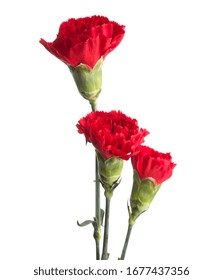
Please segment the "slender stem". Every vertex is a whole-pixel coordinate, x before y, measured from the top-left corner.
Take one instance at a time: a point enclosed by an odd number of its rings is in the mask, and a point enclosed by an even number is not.
[[[100,260],[100,247],[101,229],[101,224],[100,205],[100,185],[98,172],[98,168],[97,155],[95,155],[95,212],[96,224],[95,229],[94,236],[96,243],[96,260]]]
[[[128,244],[130,237],[132,229],[134,224],[129,223],[126,237],[122,252],[121,256],[122,257],[118,259],[120,260],[124,260],[125,258],[126,251],[128,246]]]
[[[96,260],[100,260],[100,247],[101,229],[101,222],[100,203],[100,184],[99,180],[98,167],[97,156],[95,153],[95,212],[96,224],[94,227],[94,236],[96,244]],[[97,109],[96,102],[94,103],[90,103],[91,105],[92,112],[95,112]]]
[[[104,235],[103,240],[103,245],[102,258],[100,259],[104,260],[108,260],[109,256],[108,249],[108,245],[109,229],[109,224],[110,208],[110,204],[111,198],[107,198],[106,196],[106,202],[105,219]]]
[[[100,260],[100,239],[95,238],[96,246],[96,260]]]
[[[99,225],[101,225],[100,208],[100,184],[99,179],[98,168],[97,155],[95,155],[95,182],[96,180],[95,185],[95,215],[97,219]]]
[[[96,102],[90,102],[91,107],[92,111],[93,112],[97,111],[97,107]]]

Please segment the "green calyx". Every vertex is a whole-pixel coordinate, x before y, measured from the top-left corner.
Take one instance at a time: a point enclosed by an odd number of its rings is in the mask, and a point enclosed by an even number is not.
[[[93,69],[88,66],[89,65],[81,64],[77,65],[79,66],[74,67],[70,65],[68,65],[68,67],[76,83],[78,90],[83,97],[89,101],[92,106],[96,107],[97,99],[101,91],[102,83],[102,71],[103,59],[101,58],[96,64]]]
[[[137,172],[138,171],[134,171],[133,180],[133,184],[132,191],[130,199],[130,203],[131,209],[129,209],[129,222],[130,224],[134,224],[139,215],[146,211],[149,207],[152,201],[159,189],[161,185],[156,185],[155,181],[151,178],[147,178],[143,180],[141,180]]]
[[[98,164],[99,176],[100,181],[105,191],[105,195],[107,198],[111,198],[113,194],[114,189],[119,185],[124,162],[122,159],[116,157],[112,157],[108,159],[106,159],[97,151],[96,150]]]

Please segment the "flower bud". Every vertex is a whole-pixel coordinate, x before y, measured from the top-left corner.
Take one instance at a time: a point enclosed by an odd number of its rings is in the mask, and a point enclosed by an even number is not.
[[[139,215],[146,211],[149,208],[150,204],[155,196],[161,185],[156,185],[155,181],[152,178],[148,178],[141,180],[137,172],[138,171],[134,171],[133,181],[133,185],[130,200],[130,205],[131,207],[129,221],[130,224],[134,224]]]
[[[101,57],[96,64],[93,69],[91,68],[87,65],[82,63],[75,67],[70,65],[68,66],[77,86],[79,92],[82,96],[83,97],[89,101],[93,108],[95,108],[96,107],[97,99],[101,91],[102,83],[102,70],[103,60]]]
[[[112,157],[108,159],[106,159],[97,151],[96,150],[98,166],[99,178],[102,185],[105,190],[105,195],[107,198],[111,198],[113,194],[114,189],[119,185],[124,162],[122,159],[116,157]]]

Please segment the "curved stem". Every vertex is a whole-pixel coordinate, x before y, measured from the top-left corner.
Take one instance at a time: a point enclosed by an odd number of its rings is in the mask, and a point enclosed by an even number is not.
[[[107,198],[106,196],[106,202],[105,219],[104,235],[103,242],[103,247],[102,258],[100,259],[104,260],[108,260],[109,256],[108,249],[108,245],[109,229],[109,224],[110,208],[110,204],[111,198]]]
[[[127,232],[125,241],[122,252],[121,257],[120,256],[119,260],[124,260],[126,252],[128,245],[128,244],[130,237],[133,226],[133,224],[129,223]]]

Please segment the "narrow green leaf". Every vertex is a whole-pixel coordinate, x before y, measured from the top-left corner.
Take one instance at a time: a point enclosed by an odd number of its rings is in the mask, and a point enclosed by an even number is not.
[[[80,221],[77,221],[77,225],[81,227],[83,227],[93,223],[95,221],[89,220],[87,220],[81,223],[78,222]]]

